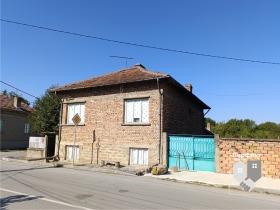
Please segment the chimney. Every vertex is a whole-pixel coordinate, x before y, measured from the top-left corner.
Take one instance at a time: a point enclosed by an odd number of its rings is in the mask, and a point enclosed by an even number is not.
[[[211,124],[208,122],[206,126],[206,129],[209,131],[211,131]]]
[[[145,66],[139,63],[135,64],[135,66],[138,66],[142,68],[146,69]]]
[[[16,108],[20,108],[21,107],[21,103],[22,99],[20,97],[14,96],[14,105]]]
[[[186,84],[185,87],[191,94],[192,92],[192,90],[193,88],[191,84]]]

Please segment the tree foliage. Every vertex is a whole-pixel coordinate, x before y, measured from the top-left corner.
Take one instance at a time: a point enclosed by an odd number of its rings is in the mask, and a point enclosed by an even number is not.
[[[249,138],[270,139],[278,139],[280,136],[280,124],[277,124],[273,122],[267,122],[257,125],[255,121],[248,119],[241,120],[235,119],[230,119],[229,121],[225,122],[217,122],[214,120],[210,118],[205,118],[206,122],[210,122],[211,126],[211,131],[215,133],[220,135],[221,137],[232,138]]]
[[[48,92],[48,90],[56,86],[53,86],[48,89],[42,97],[35,100],[33,108],[34,110],[29,116],[29,122],[31,125],[33,133],[34,132],[38,134],[40,134],[43,132],[58,132],[59,128],[59,123],[60,105],[60,101],[59,97],[55,94],[51,93]]]

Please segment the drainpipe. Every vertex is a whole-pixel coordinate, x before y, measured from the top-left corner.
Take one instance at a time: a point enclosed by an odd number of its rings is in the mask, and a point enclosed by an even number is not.
[[[208,109],[204,115],[205,116],[211,109],[212,108]]]
[[[161,151],[161,129],[162,125],[161,124],[161,120],[162,116],[161,115],[162,99],[162,95],[163,95],[161,91],[160,92],[159,78],[157,78],[157,85],[159,93],[159,109],[158,124],[159,124],[158,137],[159,141],[158,139],[158,164],[160,164],[160,163],[161,157],[160,159]]]
[[[58,149],[57,154],[55,154],[58,158],[59,156],[60,147],[61,137],[61,130],[62,124],[61,126],[62,122],[62,116],[63,106],[63,102],[61,98],[59,96],[60,100],[60,106],[59,121],[59,134],[58,145]],[[55,93],[57,96],[56,92],[55,90]]]
[[[204,120],[204,124],[203,129],[205,129],[205,122],[206,124],[205,120],[205,116],[211,109],[210,107],[206,112],[205,114],[204,112],[204,118],[203,116]]]

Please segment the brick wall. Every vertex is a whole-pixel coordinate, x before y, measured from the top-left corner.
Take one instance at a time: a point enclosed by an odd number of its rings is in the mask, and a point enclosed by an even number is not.
[[[60,93],[64,102],[63,107],[60,149],[60,159],[66,159],[66,145],[73,145],[74,137],[74,125],[66,125],[67,119],[67,104],[77,102],[85,102],[85,124],[77,126],[76,134],[77,138],[76,143],[79,147],[80,162],[91,163],[100,163],[101,160],[112,160],[119,161],[123,165],[129,165],[130,148],[139,148],[148,149],[149,164],[157,163],[158,159],[159,123],[159,104],[160,98],[158,90],[157,80],[129,84],[117,85],[82,90],[68,91]],[[204,124],[203,110],[193,103],[184,95],[176,92],[175,88],[161,81],[161,91],[163,92],[162,121],[163,125],[160,132],[186,133],[193,134],[203,134]],[[142,98],[149,97],[149,125],[124,125],[124,100],[130,98]],[[166,148],[161,148],[162,151],[166,151]],[[168,158],[162,153],[162,157]],[[165,143],[161,146],[167,146]]]
[[[280,178],[280,140],[255,139],[230,139],[222,138],[218,140],[219,142],[219,156],[220,172],[225,173],[233,173],[233,164],[240,160],[240,155],[238,158],[237,154],[242,154],[250,157],[243,157],[243,162],[246,163],[248,159],[255,160],[261,160],[262,166],[262,176],[274,178]]]
[[[76,135],[77,136],[76,145],[79,145],[80,153],[80,158],[79,162],[94,163],[100,163],[100,160],[111,160],[120,161],[122,165],[129,165],[129,153],[131,148],[143,148],[148,149],[149,157],[149,164],[157,162],[158,146],[158,108],[159,96],[156,81],[151,82],[147,81],[146,83],[141,83],[134,85],[116,85],[111,87],[90,89],[86,91],[77,91],[62,95],[64,99],[62,125],[61,131],[60,156],[62,159],[66,157],[66,145],[73,145],[74,137],[74,126],[70,125],[66,125],[67,107],[67,103],[85,101],[85,124],[77,126]],[[142,98],[149,97],[149,125],[124,125],[124,100],[130,98]]]
[[[193,134],[197,135],[200,134],[204,134],[205,127],[203,109],[198,104],[194,102],[185,94],[175,89],[175,87],[168,84],[164,84],[163,101],[163,131],[172,134]]]

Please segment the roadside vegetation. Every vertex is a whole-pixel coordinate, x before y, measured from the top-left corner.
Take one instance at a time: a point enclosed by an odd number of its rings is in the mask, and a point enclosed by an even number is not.
[[[214,120],[210,118],[206,118],[206,123],[210,122],[211,126],[211,131],[215,133],[220,135],[220,137],[233,138],[247,138],[268,139],[279,139],[280,137],[280,124],[279,124],[272,122],[268,122],[262,123],[258,125],[255,121],[248,119],[241,120],[237,119],[231,119],[226,122],[217,122]]]
[[[56,86],[51,86],[50,88],[46,90],[44,95],[39,98],[36,99],[33,105],[33,110],[29,116],[28,120],[31,125],[32,129],[32,131],[38,134],[40,134],[44,132],[58,132],[59,128],[59,123],[60,105],[60,101],[59,97],[55,94],[51,93],[48,92],[48,90],[55,87]]]

